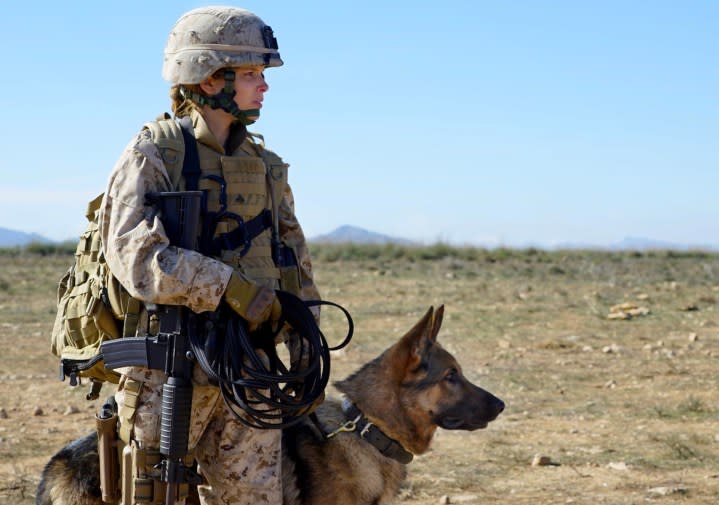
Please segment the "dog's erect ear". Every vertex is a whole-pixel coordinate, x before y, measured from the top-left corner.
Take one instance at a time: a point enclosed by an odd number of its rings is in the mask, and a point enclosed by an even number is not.
[[[443,311],[443,306],[437,312],[432,306],[420,320],[402,339],[403,346],[407,349],[408,355],[408,359],[407,368],[411,370],[417,367],[422,363],[423,357],[426,351],[434,342],[441,323]]]
[[[431,305],[428,310],[425,314],[412,328],[403,338],[402,336],[402,341],[413,341],[419,339],[423,334],[427,332],[432,323],[434,313],[434,309]]]
[[[429,337],[432,341],[436,341],[442,322],[443,318],[444,309],[444,305],[440,305],[438,309],[435,310],[433,315],[432,322],[432,326],[429,335]]]

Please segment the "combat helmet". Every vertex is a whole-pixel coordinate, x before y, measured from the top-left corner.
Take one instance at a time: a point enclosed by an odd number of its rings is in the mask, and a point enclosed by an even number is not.
[[[261,65],[267,67],[281,66],[283,62],[279,54],[277,42],[271,27],[265,24],[258,16],[247,10],[231,7],[202,7],[190,11],[182,15],[171,30],[164,52],[164,59],[162,77],[174,85],[178,85],[183,95],[199,104],[225,110],[249,125],[248,116],[259,116],[259,110],[240,111],[233,100],[234,92],[234,72],[229,68],[240,66]],[[189,91],[184,85],[199,84],[219,70],[225,68],[225,88],[216,95],[208,97]]]

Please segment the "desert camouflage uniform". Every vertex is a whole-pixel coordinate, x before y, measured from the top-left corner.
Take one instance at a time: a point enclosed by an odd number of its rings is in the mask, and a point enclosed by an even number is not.
[[[173,187],[159,151],[152,141],[149,130],[142,130],[130,143],[121,156],[111,175],[102,205],[100,223],[104,252],[111,270],[131,295],[141,300],[161,304],[183,305],[196,312],[216,310],[233,270],[243,276],[237,268],[197,252],[170,247],[159,218],[151,217],[144,203],[147,192],[180,189]],[[209,384],[207,377],[199,367],[195,367],[189,447],[207,484],[199,487],[202,504],[281,504],[281,431],[250,429],[236,420],[221,400],[218,387]],[[136,367],[122,369],[123,376],[116,395],[120,412],[120,434],[132,422],[132,441],[144,448],[158,448],[162,389],[165,378],[164,372]],[[318,299],[319,295],[312,280],[311,264],[302,230],[295,216],[292,192],[287,184],[279,206],[279,230],[281,240],[295,248],[299,265],[301,286],[300,296],[305,299]],[[206,154],[212,150],[217,158],[226,158],[225,153],[198,112],[192,112],[194,132],[200,150]],[[244,128],[239,126],[231,132],[227,145],[230,157],[257,156],[254,148],[245,137]],[[132,381],[142,382],[132,420],[122,419],[123,407],[127,401],[125,386]],[[272,288],[278,288],[277,278],[253,279]],[[239,195],[228,195],[229,200]]]

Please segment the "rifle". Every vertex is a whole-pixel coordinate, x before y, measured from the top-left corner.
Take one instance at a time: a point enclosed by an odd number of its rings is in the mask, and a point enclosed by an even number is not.
[[[162,369],[167,375],[167,380],[163,387],[161,408],[160,453],[164,456],[161,466],[161,480],[167,484],[165,505],[174,505],[178,486],[183,483],[196,484],[201,480],[192,468],[185,466],[183,459],[188,450],[192,397],[192,372],[194,359],[190,343],[190,333],[198,327],[197,316],[183,306],[145,304],[149,314],[159,319],[159,331],[157,335],[126,338],[103,342],[101,352],[106,368],[114,369],[126,366],[140,366],[152,369]],[[197,191],[149,193],[146,198],[158,211],[171,245],[187,249],[196,249],[198,233],[202,192]]]

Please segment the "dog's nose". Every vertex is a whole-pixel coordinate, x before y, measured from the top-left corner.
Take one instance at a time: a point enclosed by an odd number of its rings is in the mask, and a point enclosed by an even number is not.
[[[505,408],[505,403],[500,399],[495,397],[491,407],[495,417],[497,417]]]

